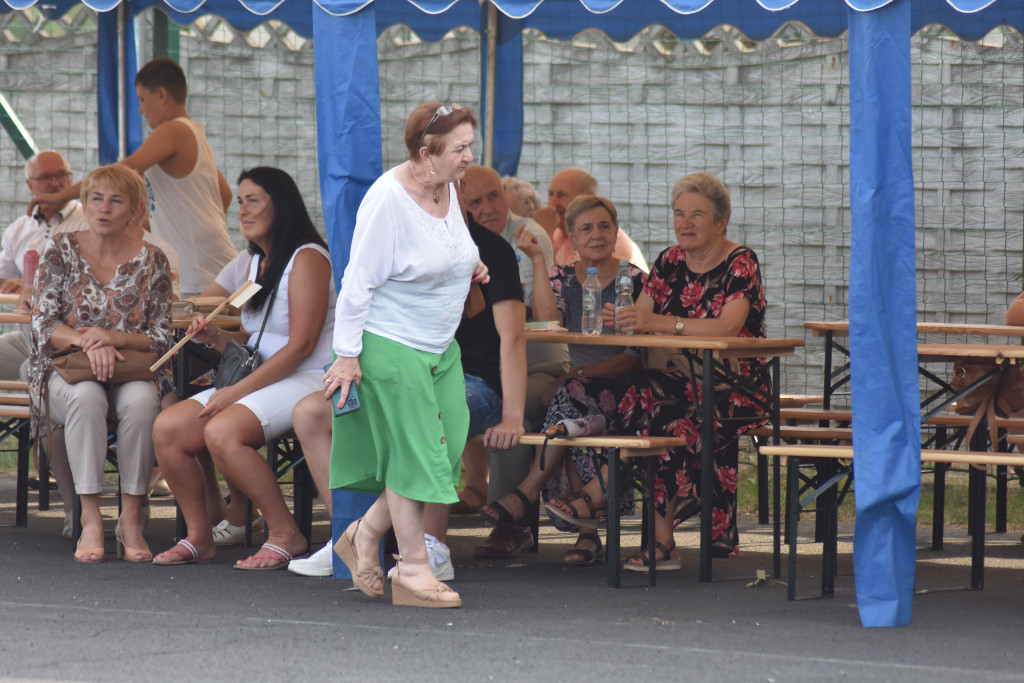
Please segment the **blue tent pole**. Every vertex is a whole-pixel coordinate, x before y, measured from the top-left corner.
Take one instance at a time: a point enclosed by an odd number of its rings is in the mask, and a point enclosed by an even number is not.
[[[99,165],[109,164],[118,161],[118,87],[117,80],[118,66],[117,11],[112,11],[98,12],[97,21],[97,89],[98,143]]]
[[[349,254],[357,210],[367,190],[383,171],[375,14],[373,3],[353,14],[340,17],[332,16],[313,3],[314,73],[317,103],[317,147],[319,163],[322,207],[335,281],[339,288]],[[332,538],[335,543],[350,522],[362,515],[376,499],[377,495],[346,489],[336,489],[332,491]],[[335,554],[334,563],[334,578],[350,578],[350,574]]]
[[[920,403],[917,372],[914,215],[914,194],[911,149],[911,107],[910,72],[911,0],[896,0],[883,8],[867,12],[849,11],[851,139],[850,170],[852,235],[849,303],[856,513],[854,545],[854,571],[859,612],[864,626],[896,626],[910,623],[915,572],[916,514],[920,489]]]

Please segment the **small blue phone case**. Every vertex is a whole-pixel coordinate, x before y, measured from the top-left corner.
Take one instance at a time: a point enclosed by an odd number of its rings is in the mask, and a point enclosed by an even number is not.
[[[343,405],[340,405],[341,393],[340,387],[332,394],[331,402],[334,416],[336,417],[351,413],[359,410],[361,406],[357,390],[356,383],[351,383],[350,385],[347,399]],[[332,364],[328,364],[323,367],[325,372],[330,368]]]

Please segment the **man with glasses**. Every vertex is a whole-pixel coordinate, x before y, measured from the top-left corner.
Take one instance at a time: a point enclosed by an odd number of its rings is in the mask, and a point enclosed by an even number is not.
[[[19,293],[25,287],[23,270],[25,254],[31,251],[41,252],[45,241],[56,235],[87,228],[81,204],[75,198],[58,208],[47,205],[38,206],[32,215],[19,218],[7,227],[0,240],[0,293]],[[27,186],[34,197],[59,191],[72,185],[73,177],[68,162],[59,152],[48,150],[37,153],[28,160],[25,167]],[[7,378],[11,376],[0,358],[0,376]],[[12,376],[17,377],[17,367]]]
[[[58,208],[42,203],[32,214],[18,218],[5,229],[0,240],[0,293],[21,293],[26,288],[31,289],[35,265],[47,241],[59,234],[89,229],[79,200],[73,199]],[[60,191],[73,184],[73,176],[67,160],[58,152],[46,149],[27,160],[25,167],[26,183],[33,197]],[[24,380],[26,376],[21,370],[30,355],[31,339],[27,324],[0,336],[0,380]],[[63,534],[66,538],[71,538],[71,499],[64,494],[74,490],[62,433],[54,432],[52,443],[54,452],[50,458],[50,466],[65,502],[65,520]],[[24,295],[18,309],[27,311],[27,301]],[[26,264],[33,272],[25,272]],[[25,254],[31,254],[27,263]]]

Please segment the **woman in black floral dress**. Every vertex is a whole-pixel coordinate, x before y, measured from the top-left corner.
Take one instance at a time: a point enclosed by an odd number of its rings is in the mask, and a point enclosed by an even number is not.
[[[718,179],[704,172],[683,177],[672,190],[673,224],[678,244],[663,251],[656,260],[636,306],[619,311],[619,319],[626,331],[702,336],[765,337],[765,301],[757,256],[753,251],[724,237],[731,211],[728,191]],[[658,468],[655,484],[656,522],[656,561],[659,569],[678,569],[681,564],[672,533],[678,505],[698,493],[701,445],[700,386],[682,369],[671,367],[665,370],[646,369],[623,394],[610,433],[683,436],[693,438],[693,446],[667,451]],[[736,450],[726,448],[740,435],[765,421],[762,413],[743,395],[733,391],[718,402],[716,414],[715,475],[713,479],[713,550],[717,555],[733,556],[737,550],[736,509],[737,463]],[[744,359],[738,362],[740,374],[750,376],[765,366],[762,359]],[[648,552],[643,552],[628,559],[625,569],[646,571]],[[614,312],[605,307],[606,323]]]

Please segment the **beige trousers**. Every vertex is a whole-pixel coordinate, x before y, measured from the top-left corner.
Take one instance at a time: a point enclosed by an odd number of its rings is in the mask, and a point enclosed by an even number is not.
[[[77,494],[95,494],[101,492],[107,446],[108,422],[116,423],[118,467],[122,492],[131,495],[143,495],[147,493],[155,458],[151,430],[161,405],[154,382],[140,381],[108,386],[92,380],[69,385],[55,372],[49,377],[50,419],[53,425],[63,424],[70,464]]]

